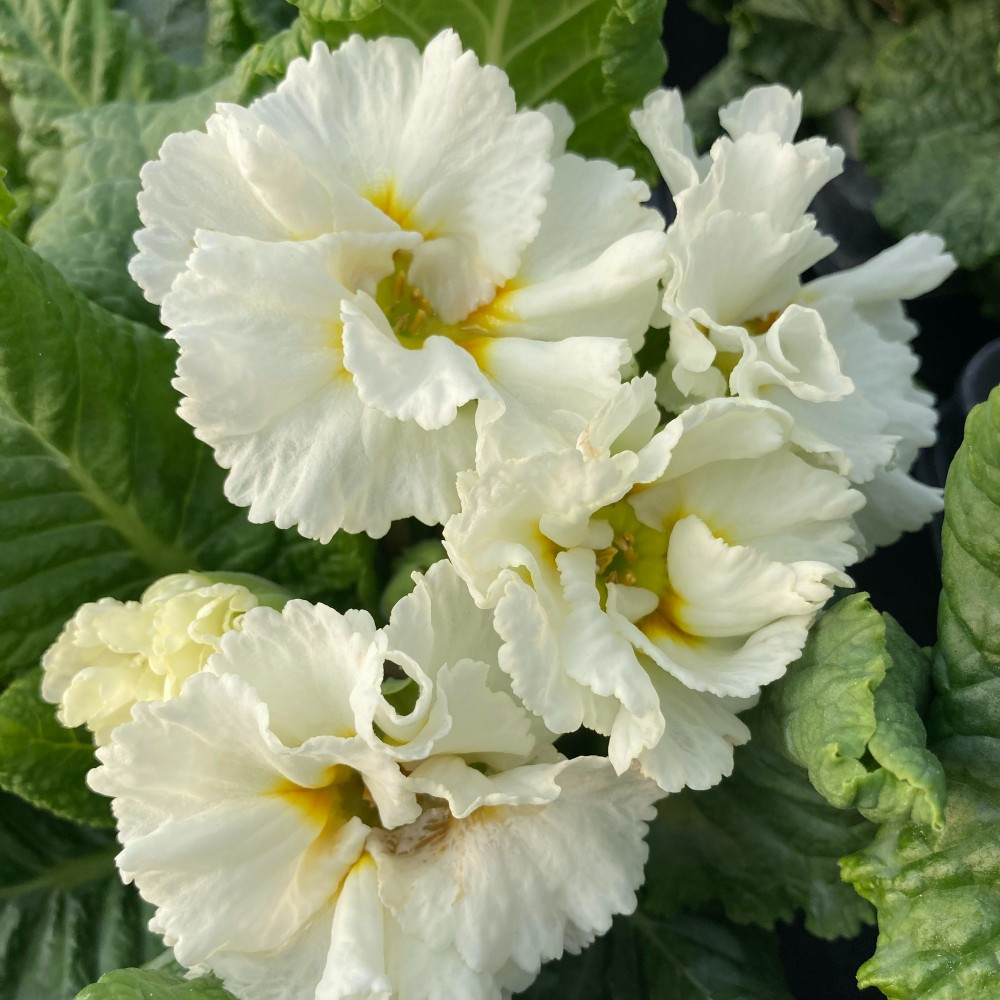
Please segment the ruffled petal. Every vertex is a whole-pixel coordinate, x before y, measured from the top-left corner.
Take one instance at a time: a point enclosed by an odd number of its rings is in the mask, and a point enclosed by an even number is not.
[[[468,965],[483,972],[503,969],[511,959],[528,973],[537,971],[541,962],[561,955],[568,939],[580,945],[609,929],[613,914],[632,912],[647,852],[643,839],[660,789],[633,773],[618,778],[603,759],[579,758],[559,767],[560,797],[546,806],[506,807],[478,810],[462,821],[426,812],[420,828],[409,828],[403,837],[379,833],[372,838],[371,849],[378,863],[381,897],[404,929],[436,948],[455,947]]]
[[[775,134],[783,143],[791,143],[801,122],[802,114],[802,95],[798,91],[794,94],[782,85],[752,87],[745,95],[728,103],[719,112],[720,123],[734,141],[747,134]]]
[[[674,197],[687,188],[696,185],[708,172],[710,161],[707,156],[699,157],[695,150],[691,128],[686,124],[680,90],[661,90],[646,95],[642,108],[631,112],[631,122],[642,141],[652,154],[659,170]]]

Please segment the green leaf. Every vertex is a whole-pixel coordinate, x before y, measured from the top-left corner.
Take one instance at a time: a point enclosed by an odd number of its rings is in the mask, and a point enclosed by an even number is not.
[[[880,934],[876,954],[858,973],[861,984],[878,986],[887,996],[912,1000],[965,1000],[970,997],[995,997],[1000,976],[1000,390],[994,390],[988,402],[975,409],[967,421],[965,442],[953,461],[945,493],[943,592],[939,612],[939,638],[934,667],[936,694],[929,716],[929,728],[948,780],[948,798],[941,830],[896,822],[883,826],[872,846],[844,862],[845,877],[878,908]]]
[[[54,707],[43,700],[40,693],[41,672],[33,670],[10,685],[0,697],[0,787],[63,818],[94,826],[113,826],[108,800],[90,791],[85,782],[86,772],[95,766],[94,745],[91,735],[85,728],[67,729],[56,720]]]
[[[350,21],[357,20],[377,10],[382,4],[382,0],[291,0],[296,6],[309,15],[321,21]]]
[[[414,584],[411,578],[413,571],[425,572],[431,565],[447,557],[442,542],[433,538],[421,541],[403,551],[393,564],[392,574],[382,594],[380,602],[380,610],[384,619],[388,619],[395,604],[413,590]]]
[[[9,228],[10,218],[17,206],[16,201],[6,185],[5,180],[7,173],[6,169],[0,166],[0,227]]]
[[[1000,159],[1000,73],[996,56],[1000,42],[1000,0],[971,0],[926,15],[880,51],[872,79],[863,92],[860,149],[867,166],[883,184],[883,195],[875,206],[879,221],[900,234],[926,229],[939,233],[964,267],[977,267],[1000,255],[1000,191],[996,183],[996,166]]]
[[[21,132],[21,149],[40,200],[48,200],[58,181],[58,135],[54,123],[66,115],[116,100],[148,101],[168,98],[205,83],[198,70],[184,67],[162,54],[154,43],[143,36],[136,22],[127,15],[109,10],[108,0],[0,0],[0,79],[13,96],[12,108]]]
[[[81,603],[102,597],[135,598],[155,577],[191,569],[248,571],[269,578],[296,593],[295,573],[311,543],[271,525],[249,525],[244,512],[227,504],[222,493],[223,472],[176,414],[177,395],[170,385],[176,348],[156,333],[100,309],[67,285],[58,272],[12,237],[0,230],[0,384],[0,683],[30,668]],[[371,588],[368,543],[344,535],[333,549],[313,558],[312,592],[324,589],[333,603],[357,604],[360,588]],[[345,556],[356,545],[356,559]]]
[[[443,28],[452,27],[483,62],[499,66],[508,73],[520,104],[532,107],[554,99],[563,102],[573,115],[577,126],[568,146],[583,155],[605,157],[636,166],[648,176],[652,173],[650,161],[628,126],[627,112],[660,83],[667,62],[659,39],[665,0],[503,0],[477,0],[459,3],[445,0],[386,0],[358,20],[318,20],[344,10],[353,17],[373,0],[302,0],[303,16],[290,31],[272,40],[253,58],[248,73],[280,77],[291,58],[303,54],[317,37],[334,46],[356,31],[368,37],[391,35],[409,37],[421,47]]]
[[[929,660],[893,619],[879,615],[871,606],[865,593],[847,596],[819,617],[811,632],[802,656],[764,699],[763,712],[780,733],[777,740],[791,759],[807,769],[811,784],[837,809],[857,809],[873,823],[905,818],[940,826],[945,793],[943,772],[937,758],[926,749],[926,735],[919,711],[927,701],[930,685]]]
[[[630,918],[617,918],[610,932],[577,956],[569,956],[544,967],[535,985],[522,995],[525,1000],[683,1000],[788,1000],[773,936],[753,928],[733,926],[720,921],[688,915],[665,921],[639,912]]]
[[[869,76],[879,47],[897,28],[882,9],[868,0],[744,0],[735,13],[731,45],[738,54],[745,71],[771,82],[777,82],[803,92],[806,115],[822,116],[854,101],[861,87]]]
[[[189,981],[177,974],[148,969],[128,968],[110,972],[101,977],[99,981],[83,989],[75,1000],[233,1000],[232,996],[213,975],[208,975]]]
[[[821,937],[854,936],[862,924],[871,921],[871,908],[841,881],[837,860],[871,841],[873,826],[855,813],[834,809],[811,787],[805,771],[756,736],[761,718],[757,709],[745,718],[756,738],[736,751],[733,775],[709,791],[687,791],[665,798],[650,833],[652,862],[647,870],[646,902],[651,911],[671,916],[683,908],[719,901],[730,919],[771,929],[778,920],[791,920],[798,909],[804,911],[807,929]]]
[[[119,848],[110,833],[80,828],[39,811],[12,796],[0,795],[0,994],[7,1000],[70,1000],[80,988],[116,966],[141,964],[162,950],[162,944],[145,929],[149,914],[133,889],[122,884],[112,861]]]
[[[141,226],[136,200],[140,187],[139,171],[146,161],[154,158],[165,137],[173,132],[201,128],[212,113],[216,102],[236,99],[240,95],[235,77],[228,77],[204,90],[175,100],[142,105],[117,102],[61,119],[57,129],[61,137],[62,159],[59,172],[63,179],[51,203],[39,216],[28,234],[35,251],[58,267],[66,279],[99,305],[128,317],[154,325],[158,323],[158,308],[147,302],[127,271],[127,262],[136,252],[132,234]]]

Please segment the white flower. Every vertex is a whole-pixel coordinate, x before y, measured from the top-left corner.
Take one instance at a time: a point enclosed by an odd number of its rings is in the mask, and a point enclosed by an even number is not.
[[[481,606],[495,609],[495,627],[504,641],[498,657],[518,696],[556,732],[570,732],[582,725],[610,735],[609,758],[621,773],[634,760],[667,791],[711,786],[732,768],[732,747],[749,737],[732,700],[749,697],[780,676],[802,648],[810,622],[854,558],[849,517],[863,501],[838,474],[809,465],[791,445],[792,419],[768,404],[716,399],[689,409],[654,435],[657,417],[651,376],[628,383],[591,423],[575,449],[500,463],[463,482],[463,510],[444,527],[445,548]]]
[[[184,681],[203,667],[209,656],[219,648],[222,635],[240,624],[243,613],[261,604],[280,607],[289,596],[267,581],[244,574],[210,574],[188,573],[166,576],[149,587],[138,601],[120,602],[109,597],[82,606],[43,656],[42,696],[48,701],[57,704],[59,721],[70,728],[85,724],[93,731],[98,745],[107,743],[115,727],[129,720],[133,704],[140,701],[174,698]]]
[[[834,241],[817,233],[807,206],[820,187],[841,171],[842,151],[819,138],[792,142],[801,117],[801,98],[780,87],[760,87],[720,110],[720,120],[730,135],[715,142],[708,158],[696,157],[677,92],[656,92],[632,120],[653,153],[674,196],[678,214],[667,235],[670,262],[663,305],[671,326],[667,360],[660,374],[660,400],[675,413],[703,399],[729,395],[772,402],[795,416],[794,440],[799,446],[861,485],[869,504],[856,520],[859,547],[865,552],[923,524],[940,505],[938,493],[918,484],[906,475],[919,447],[933,442],[935,420],[931,396],[912,384],[918,360],[906,344],[916,330],[905,318],[899,299],[924,294],[950,274],[956,264],[938,238],[919,233],[855,270],[802,285],[800,274],[835,247]]]
[[[543,961],[582,947],[609,927],[613,914],[632,910],[646,855],[643,839],[659,789],[634,772],[619,778],[602,758],[562,759],[551,747],[552,736],[516,702],[495,662],[498,639],[449,564],[441,561],[398,606],[387,629],[377,631],[369,616],[291,600],[280,613],[262,608],[246,614],[241,631],[228,633],[220,650],[172,701],[136,707],[133,723],[119,728],[90,779],[95,789],[112,796],[122,844],[119,869],[157,909],[152,922],[184,966],[215,971],[240,1000],[323,1000],[397,997],[401,1000],[494,1000],[531,982]],[[387,665],[405,675],[382,682]]]
[[[619,368],[641,342],[657,300],[656,284],[665,264],[661,217],[642,205],[650,191],[628,171],[553,150],[554,126],[566,133],[566,112],[519,111],[504,73],[483,66],[446,30],[421,53],[405,39],[352,37],[334,53],[318,42],[309,59],[294,60],[278,89],[245,109],[221,104],[206,131],[172,135],[142,174],[140,251],[130,267],[181,348],[176,384],[185,397],[180,412],[230,472],[225,491],[255,519],[297,526],[303,534],[326,541],[339,527],[381,536],[393,519],[411,515],[435,524],[457,509],[455,475],[472,464],[487,430],[515,451],[572,439],[619,383]]]

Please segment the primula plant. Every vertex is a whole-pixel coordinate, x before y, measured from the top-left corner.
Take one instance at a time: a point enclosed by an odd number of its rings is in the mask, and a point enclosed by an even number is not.
[[[908,199],[916,182],[885,122],[885,65],[936,37],[936,17],[974,24],[981,0],[944,12],[879,10],[811,70],[787,74],[790,14],[767,14],[756,0],[703,6],[733,23],[732,53],[689,99],[664,83],[663,0],[296,0],[0,0],[0,790],[0,996],[14,1000],[636,1000],[790,1000],[778,945],[789,921],[818,938],[851,938],[877,924],[858,982],[899,1000],[1000,998],[1000,728],[995,691],[1000,640],[1000,391],[973,410],[943,493],[917,456],[936,442],[935,396],[920,383],[907,302],[988,261],[995,191],[983,199],[983,254],[962,241],[954,205]],[[854,101],[861,86],[871,169],[887,181],[882,212],[901,238],[852,267],[829,266],[839,242],[813,210],[846,162],[818,115]],[[943,589],[936,646],[925,649],[853,583],[874,553],[942,521]],[[833,70],[861,45],[885,50],[871,74]],[[912,574],[913,593],[936,594],[937,578]]]

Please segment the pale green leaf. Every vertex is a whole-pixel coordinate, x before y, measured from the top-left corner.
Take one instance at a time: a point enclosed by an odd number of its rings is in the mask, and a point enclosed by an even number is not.
[[[307,14],[321,21],[353,21],[365,16],[378,9],[382,4],[382,0],[290,0],[298,7]]]
[[[67,280],[94,301],[112,311],[149,324],[157,324],[158,308],[147,302],[127,271],[127,263],[136,251],[132,235],[141,227],[136,200],[140,187],[139,170],[147,160],[154,159],[163,140],[172,132],[202,128],[217,102],[237,99],[239,89],[234,77],[227,77],[205,90],[170,101],[141,104],[117,102],[61,119],[57,127],[62,147],[59,175],[63,178],[51,203],[37,218],[29,233],[29,241],[39,254],[57,266]]]
[[[883,194],[875,208],[881,223],[901,234],[927,229],[940,234],[964,267],[977,267],[1000,255],[1000,189],[996,182],[997,164],[1000,160],[1000,72],[996,56],[1000,42],[1000,0],[969,0],[929,14],[905,30],[880,52],[872,79],[863,91],[860,148],[865,164],[883,184]]]
[[[134,599],[155,577],[189,569],[254,571],[296,592],[298,568],[304,560],[314,568],[310,597],[322,590],[330,602],[357,605],[360,590],[372,591],[369,542],[342,535],[334,548],[324,548],[269,525],[249,525],[244,512],[227,504],[222,493],[223,474],[208,451],[176,415],[177,395],[170,385],[176,348],[158,334],[100,309],[68,286],[56,270],[0,229],[0,376],[0,683],[32,666],[79,604],[105,596]],[[356,545],[356,560],[345,556]]]
[[[0,166],[0,227],[9,228],[11,215],[16,210],[17,204],[15,199],[7,187],[5,181],[7,170]]]
[[[83,989],[75,1000],[233,1000],[232,996],[215,977],[210,974],[191,980],[184,979],[180,974],[150,969],[128,968],[107,973],[97,982]]]
[[[21,149],[40,202],[50,197],[59,179],[57,119],[114,100],[146,101],[164,99],[204,84],[200,71],[180,65],[166,56],[142,33],[133,18],[110,9],[109,0],[0,0],[0,79],[13,96],[11,105],[20,130]]]
[[[334,46],[356,31],[369,37],[392,35],[408,37],[421,46],[446,26],[456,29],[465,45],[475,50],[481,61],[501,67],[507,72],[521,105],[534,106],[553,100],[564,102],[578,125],[569,146],[584,155],[600,156],[635,165],[649,174],[649,162],[627,124],[627,112],[660,83],[666,62],[659,38],[665,0],[515,0],[384,0],[372,12],[356,20],[321,20],[314,15],[346,10],[354,16],[369,0],[360,3],[343,0],[312,0],[300,4],[304,15],[293,27],[264,46],[247,65],[248,75],[281,76],[290,59],[303,54],[317,37]]]
[[[85,782],[86,772],[95,766],[93,738],[85,728],[67,729],[56,720],[54,706],[43,701],[40,692],[41,673],[34,669],[15,681],[0,696],[0,787],[36,805],[65,818],[88,825],[109,826],[112,822],[108,800],[90,791]]]
[[[132,888],[123,885],[112,861],[119,848],[109,832],[84,829],[36,810],[13,796],[0,794],[0,995],[6,1000],[71,1000],[82,987],[117,966],[141,964],[163,949],[162,943],[146,930],[149,913]]]
[[[859,982],[879,987],[889,997],[910,1000],[967,1000],[1000,996],[1000,665],[1000,390],[994,390],[989,401],[971,412],[964,442],[949,471],[945,502],[943,582],[934,675],[936,694],[929,717],[929,730],[946,772],[948,797],[941,830],[904,823],[885,824],[870,847],[844,862],[845,875],[878,909],[880,934],[876,955],[860,969]]]
[[[944,798],[944,777],[938,759],[926,749],[926,735],[919,711],[926,704],[930,685],[929,660],[895,622],[876,613],[863,593],[846,597],[821,615],[812,629],[802,656],[768,692],[761,710],[778,731],[776,740],[792,759],[807,769],[811,783],[832,805],[842,809],[855,809],[874,822],[911,818],[922,823],[940,824]]]

